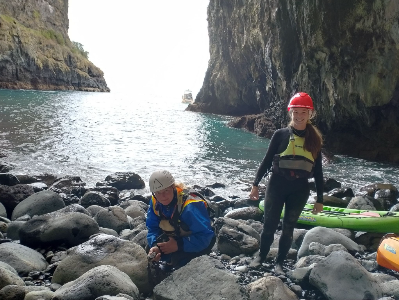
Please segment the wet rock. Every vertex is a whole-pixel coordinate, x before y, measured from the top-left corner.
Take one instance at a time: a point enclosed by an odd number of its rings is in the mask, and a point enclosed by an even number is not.
[[[0,265],[0,290],[4,287],[8,285],[25,285],[24,281],[16,274],[12,272],[5,268],[2,268]]]
[[[27,221],[13,221],[8,225],[7,232],[7,237],[10,239],[14,240],[18,240],[20,239],[19,232],[22,227],[26,222]]]
[[[99,297],[94,300],[135,300],[134,298],[128,295],[121,293],[119,293],[115,296],[107,296],[109,295]]]
[[[0,217],[2,217],[6,218],[7,216],[7,214],[6,209],[2,203],[0,203]]]
[[[360,232],[361,231],[357,232],[356,233],[354,240],[357,243],[366,247],[366,250],[371,251],[377,251],[379,245],[382,238],[385,234],[383,233],[374,233]]]
[[[343,299],[343,290],[345,293],[345,299],[359,300],[368,299],[377,299],[383,296],[383,292],[378,282],[372,277],[368,271],[363,268],[360,264],[353,256],[346,252],[340,251],[335,251],[323,261],[315,265],[310,274],[309,279],[311,284],[317,288],[329,299]]]
[[[128,275],[112,265],[102,265],[89,270],[76,279],[63,285],[62,287],[55,291],[53,299],[72,300],[78,299],[81,300],[91,300],[104,295],[115,295],[122,293],[129,295],[135,300],[139,300],[139,290]]]
[[[347,207],[347,208],[351,209],[366,210],[377,210],[373,202],[370,198],[362,196],[359,196],[352,198]]]
[[[20,184],[20,182],[17,177],[12,174],[8,173],[0,173],[0,185],[15,186],[13,185]]]
[[[393,192],[392,190],[388,189],[380,189],[375,192],[374,199],[380,203],[380,204],[383,208],[383,210],[389,210],[390,208],[391,207],[397,203],[397,199],[398,193],[397,191]]]
[[[337,188],[341,188],[341,183],[336,180],[332,178],[328,178],[326,177],[322,180],[324,180],[324,185],[323,185],[325,193],[326,192],[332,191],[332,190]]]
[[[302,257],[295,263],[295,268],[303,268],[311,266],[313,264],[315,264],[325,260],[325,258],[324,256],[316,255],[310,255]]]
[[[119,237],[118,233],[115,230],[107,228],[100,227],[99,229],[99,233],[102,233],[115,236],[115,237]]]
[[[35,191],[35,193],[43,191],[48,189],[48,187],[45,183],[41,182],[35,182],[37,183],[33,183],[27,184],[32,187],[33,187],[34,191]]]
[[[346,208],[349,202],[348,200],[339,198],[334,196],[323,195],[323,204],[327,206],[339,207]],[[315,200],[317,200],[317,197],[315,197]]]
[[[37,247],[45,245],[58,245],[65,244],[69,246],[74,246],[79,244],[88,240],[91,235],[99,232],[99,226],[95,220],[88,215],[78,212],[67,212],[59,210],[55,212],[35,217],[23,224],[19,231],[20,240],[21,244],[31,247]]]
[[[112,206],[113,205],[118,205],[119,203],[120,198],[119,195],[119,191],[117,188],[109,186],[97,186],[99,187],[91,188],[90,191],[95,192],[97,192],[104,196],[107,200],[108,199]]]
[[[34,190],[31,186],[22,184],[18,184],[10,187],[4,185],[0,185],[0,201],[4,206],[7,212],[7,217],[11,219],[11,215],[13,210],[20,202],[28,197],[33,194],[34,194]]]
[[[87,210],[88,211],[90,216],[94,217],[99,211],[107,211],[107,209],[103,207],[96,205],[92,205],[88,207]]]
[[[315,227],[308,231],[305,236],[302,244],[298,252],[298,258],[309,255],[309,247],[310,243],[315,242],[325,245],[336,244],[340,244],[344,246],[348,251],[353,252],[363,252],[365,247],[360,245],[359,245],[347,237],[329,228],[321,227]]]
[[[4,162],[0,161],[0,171],[1,173],[5,173],[9,172],[14,169],[14,166],[11,165]]]
[[[185,300],[207,299],[208,300],[233,299],[247,299],[247,296],[237,281],[238,277],[225,270],[221,262],[208,256],[202,256],[192,260],[186,265],[175,271],[169,276],[154,288],[154,299]]]
[[[76,196],[81,197],[87,192],[86,183],[83,182],[79,176],[66,176],[60,179],[59,179],[52,184],[49,188],[49,189],[58,193],[63,193],[67,195],[71,194]]]
[[[117,268],[128,275],[141,292],[149,292],[149,287],[147,269],[147,256],[143,248],[132,242],[124,240],[108,235],[101,234],[94,237],[88,241],[68,250],[68,254],[66,258],[61,261],[53,274],[52,283],[64,284],[76,279],[89,270],[102,265],[109,265]]]
[[[41,215],[56,211],[65,207],[65,204],[61,197],[56,193],[52,191],[43,191],[34,194],[28,197],[19,203],[14,209],[12,215],[11,220],[15,220],[20,217],[27,214],[28,216]]]
[[[134,218],[139,217],[145,217],[149,206],[144,203],[136,200],[130,200],[126,203],[129,205],[125,208],[124,209],[127,215],[134,219]]]
[[[32,291],[26,294],[24,300],[49,300],[53,299],[54,295],[54,292],[49,289],[42,289],[44,290],[36,291]]]
[[[373,198],[374,198],[376,192],[380,190],[390,190],[392,197],[394,197],[396,199],[398,196],[398,191],[396,187],[394,185],[390,184],[379,183],[375,183],[375,184],[366,185],[366,186],[360,188],[360,192],[364,192],[367,195]]]
[[[218,235],[217,246],[220,252],[227,255],[232,256],[238,255],[242,253],[247,254],[252,254],[259,249],[259,244],[258,240],[244,233],[237,230],[228,228],[226,227],[222,227]]]
[[[132,172],[117,172],[115,173],[107,176],[105,179],[107,185],[114,187],[120,191],[122,190],[135,189],[141,189],[145,187],[145,184],[141,177],[137,174]]]
[[[94,216],[94,220],[97,221],[98,225],[105,228],[109,228],[114,230],[118,232],[119,233],[124,229],[129,229],[130,227],[127,215],[126,213],[121,207],[117,206],[110,206],[105,210],[101,210]]]
[[[0,244],[0,261],[5,262],[11,266],[17,271],[19,275],[26,276],[29,272],[34,271],[40,270],[45,270],[48,264],[43,256],[38,252],[34,250],[23,245],[18,244],[9,242],[10,243],[6,243]]]
[[[215,188],[225,188],[225,184],[216,182],[216,183],[210,185],[206,185],[206,187]]]
[[[0,290],[0,299],[5,300],[25,300],[25,296],[29,293],[33,291],[49,290],[48,289],[48,288],[40,286],[23,286],[13,285],[9,285]],[[48,299],[44,299],[42,300],[46,300]],[[41,300],[43,299],[38,298]]]
[[[263,212],[257,207],[245,207],[241,208],[235,209],[229,212],[225,215],[225,218],[238,219],[246,220],[251,219],[258,221],[260,221],[261,220],[263,216]]]
[[[298,299],[295,293],[289,289],[287,285],[284,284],[282,280],[276,277],[272,276],[268,276],[260,279],[247,285],[247,289],[249,294],[249,300],[263,299],[278,300],[276,299],[296,300]]]
[[[85,193],[81,199],[80,200],[80,205],[81,205],[85,208],[87,208],[93,205],[96,205],[102,207],[108,207],[111,205],[110,201],[98,193],[96,192],[92,192],[88,191],[90,192]]]
[[[353,188],[336,188],[328,192],[328,196],[330,196],[340,198],[344,198],[348,197],[349,198],[355,197],[355,195],[352,189]]]

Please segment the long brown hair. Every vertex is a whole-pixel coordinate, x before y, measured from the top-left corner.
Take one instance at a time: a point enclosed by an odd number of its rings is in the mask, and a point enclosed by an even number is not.
[[[323,144],[323,140],[322,135],[318,128],[315,126],[311,124],[310,119],[309,119],[306,126],[304,149],[312,153],[313,158],[316,159],[318,155],[318,154],[321,150]],[[291,120],[289,124],[289,126],[293,126],[294,124],[292,117],[292,115],[290,112],[290,116]],[[315,113],[313,110],[311,118],[315,117]]]

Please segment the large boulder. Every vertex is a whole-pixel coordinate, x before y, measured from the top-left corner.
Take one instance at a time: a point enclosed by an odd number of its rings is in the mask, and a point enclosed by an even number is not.
[[[110,265],[102,265],[87,271],[75,280],[65,284],[54,293],[53,299],[66,300],[92,300],[98,297],[106,295],[114,296],[120,293],[126,294],[130,296],[135,300],[139,300],[139,290],[129,277],[129,276],[115,267]]]
[[[35,193],[33,187],[23,184],[19,184],[12,186],[0,185],[0,203],[2,203],[6,209],[7,213],[7,217],[11,219],[11,216],[14,209],[21,201],[34,194]]]
[[[0,261],[7,263],[11,266],[17,271],[19,275],[23,276],[27,276],[29,272],[34,271],[41,271],[45,270],[48,264],[42,254],[34,250],[23,245],[18,244],[9,242],[11,243],[6,243],[0,244]]]
[[[99,227],[96,221],[88,215],[78,212],[63,212],[57,211],[55,212],[35,217],[23,224],[19,231],[19,235],[21,244],[31,247],[37,247],[45,245],[58,245],[65,244],[68,246],[74,246],[82,243],[88,240],[91,235],[99,232]]]
[[[316,264],[312,270],[309,277],[309,282],[321,291],[327,299],[349,299],[353,300],[378,299],[383,296],[383,291],[378,281],[365,269],[361,265],[353,256],[346,252],[342,251],[337,251],[331,253],[326,259]]]
[[[238,282],[238,277],[225,270],[223,265],[220,261],[204,255],[194,259],[184,266],[175,271],[154,288],[154,299],[183,300],[209,300],[232,299],[247,299],[247,293],[243,290]]]
[[[101,227],[113,229],[119,233],[124,229],[126,229],[130,228],[128,217],[126,213],[121,207],[117,206],[111,206],[106,209],[98,211],[94,218]]]
[[[14,220],[26,214],[30,216],[41,215],[55,211],[56,211],[65,207],[65,204],[60,195],[52,191],[41,191],[30,196],[25,199],[18,204],[14,209],[11,219]]]
[[[149,292],[149,286],[147,270],[147,256],[143,248],[132,242],[121,239],[111,235],[99,234],[86,242],[69,250],[67,257],[60,262],[53,275],[52,283],[64,284],[77,278],[89,270],[102,265],[109,265],[114,266],[128,275],[141,292]]]
[[[133,172],[116,172],[116,173],[109,175],[105,178],[107,185],[117,188],[118,190],[133,189],[141,189],[145,187],[145,184],[141,177],[137,174]]]

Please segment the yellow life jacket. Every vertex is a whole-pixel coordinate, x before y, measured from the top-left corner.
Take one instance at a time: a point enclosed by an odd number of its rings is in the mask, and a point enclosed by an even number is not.
[[[288,179],[308,178],[313,176],[313,171],[315,160],[311,152],[307,151],[304,147],[305,137],[300,137],[294,134],[290,128],[290,139],[286,150],[281,153],[274,156],[273,163],[273,173],[281,175]]]
[[[177,195],[177,202],[175,211],[169,219],[164,217],[156,208],[156,203],[157,201],[153,195],[152,198],[152,204],[153,210],[156,215],[161,218],[159,226],[167,235],[174,236],[187,236],[191,234],[186,225],[180,220],[180,216],[186,206],[194,202],[203,202],[207,209],[208,203],[200,197],[194,193],[190,193],[186,194],[180,187],[176,187]]]

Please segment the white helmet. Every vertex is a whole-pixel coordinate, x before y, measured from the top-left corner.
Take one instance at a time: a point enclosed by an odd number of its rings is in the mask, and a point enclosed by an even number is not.
[[[165,170],[162,170],[158,171],[154,171],[150,177],[149,182],[150,191],[153,193],[164,189],[174,184],[175,182],[174,178],[169,171]]]

